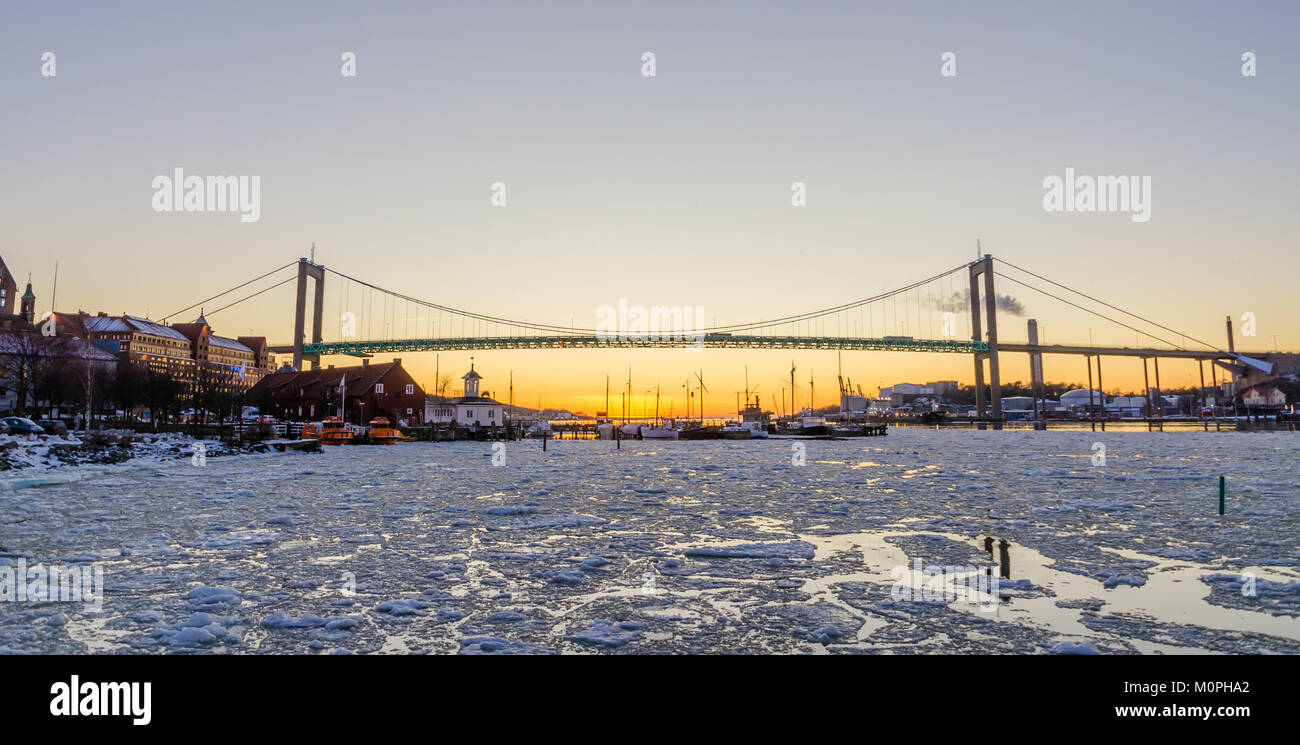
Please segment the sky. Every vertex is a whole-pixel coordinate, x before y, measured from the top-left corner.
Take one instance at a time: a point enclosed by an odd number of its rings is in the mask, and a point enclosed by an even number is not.
[[[1296,312],[1300,103],[1300,5],[1291,2],[897,3],[849,2],[387,3],[5,3],[0,9],[0,98],[6,107],[0,149],[0,254],[21,282],[30,272],[41,312],[48,310],[58,262],[58,308],[164,317],[315,250],[319,263],[377,285],[450,307],[543,323],[592,328],[602,305],[701,306],[709,325],[747,322],[848,303],[965,264],[982,250],[1200,339],[1226,346],[1224,318],[1255,314],[1255,337],[1237,337],[1238,350],[1300,350]],[[606,375],[617,398],[631,370],[634,408],[652,407],[656,385],[677,414],[685,407],[683,383],[703,370],[709,414],[732,412],[746,375],[769,409],[796,363],[801,406],[813,377],[819,406],[833,403],[840,361],[833,352],[636,350],[475,352],[485,389],[503,399],[512,374],[517,404],[603,410]],[[1026,319],[1036,318],[1047,343],[1137,344],[1134,332],[999,278],[998,290],[1023,303],[1025,316],[999,316],[1003,340],[1024,340]],[[234,212],[156,211],[154,179],[180,168],[188,174],[257,176],[261,185],[259,219],[246,223]],[[1150,178],[1150,220],[1136,223],[1129,212],[1045,211],[1044,180],[1069,168],[1082,175]],[[969,356],[860,352],[843,356],[843,372],[869,392],[900,381],[973,380]],[[292,335],[292,287],[287,285],[207,317],[221,335],[257,334],[285,344]],[[417,379],[431,387],[436,370],[461,375],[471,362],[469,352],[401,355]],[[1140,390],[1140,361],[1106,360],[1106,389]],[[1047,357],[1048,380],[1086,380],[1081,358]],[[1196,367],[1169,361],[1161,369],[1165,388],[1194,383]],[[1003,355],[1003,380],[1028,379],[1026,359]],[[337,316],[347,287],[329,284],[326,317]],[[806,205],[791,204],[795,182],[806,185]],[[491,204],[495,183],[505,184],[506,205]],[[1255,55],[1255,76],[1242,75],[1245,52]],[[643,75],[644,53],[655,54],[655,76]],[[342,75],[346,52],[355,54],[355,76]],[[947,52],[955,55],[955,76],[942,74]]]

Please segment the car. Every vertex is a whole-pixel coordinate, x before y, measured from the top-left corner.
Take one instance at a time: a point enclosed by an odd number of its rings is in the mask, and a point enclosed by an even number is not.
[[[41,427],[47,433],[57,435],[62,435],[67,433],[68,429],[67,425],[61,420],[47,419],[35,420],[35,424]]]
[[[7,424],[2,420],[0,420],[0,435],[5,435],[9,434],[9,428]]]
[[[20,435],[43,434],[45,431],[42,427],[31,420],[23,417],[10,416],[3,419],[4,423],[8,425],[10,434]]]

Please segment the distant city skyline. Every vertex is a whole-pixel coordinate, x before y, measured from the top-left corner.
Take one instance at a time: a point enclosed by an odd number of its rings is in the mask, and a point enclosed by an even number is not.
[[[1292,39],[1300,11],[1293,3],[1097,3],[1086,6],[708,3],[386,5],[379,8],[310,3],[175,6],[148,2],[130,5],[10,3],[0,28],[0,90],[8,108],[0,212],[7,232],[0,253],[22,287],[31,272],[39,314],[50,309],[55,261],[59,264],[57,309],[160,317],[310,252],[328,267],[446,306],[557,325],[596,326],[601,308],[620,301],[700,307],[708,325],[753,321],[847,303],[962,264],[982,250],[1226,348],[1224,318],[1254,313],[1256,336],[1236,338],[1238,349],[1300,351],[1300,323],[1294,306],[1300,214],[1294,207],[1300,163],[1300,54]],[[474,356],[486,389],[503,400],[513,369],[516,404],[593,411],[604,408],[605,376],[617,394],[631,365],[635,401],[660,384],[681,415],[684,382],[704,369],[710,415],[730,413],[748,372],[767,409],[795,361],[801,398],[815,373],[819,406],[835,401],[835,352],[634,350],[443,352],[438,368],[458,379]],[[1044,341],[1134,345],[1134,334],[999,278],[998,289],[1024,308],[999,319],[1002,340],[1024,340],[1026,319],[1037,318]],[[844,373],[870,392],[900,382],[973,381],[968,355],[856,352],[843,354]],[[191,175],[244,177],[242,197],[256,189],[258,210],[189,212],[157,196],[178,168]],[[292,284],[208,318],[220,335],[292,337]],[[1142,390],[1138,360],[1105,360],[1106,390]],[[1050,211],[1051,179],[1071,174],[1097,182],[1091,203],[1061,191],[1060,211]],[[1047,380],[1087,382],[1082,359],[1047,357]],[[1106,176],[1133,178],[1132,201],[1102,212]],[[1198,384],[1195,365],[1161,360],[1164,389]],[[405,352],[402,363],[432,391],[435,356]],[[1029,380],[1025,355],[1002,354],[1003,381]],[[791,203],[799,183],[807,204]]]

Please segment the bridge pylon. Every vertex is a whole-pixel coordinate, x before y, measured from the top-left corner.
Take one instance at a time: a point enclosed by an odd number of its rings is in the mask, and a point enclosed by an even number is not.
[[[293,348],[293,368],[301,371],[304,358],[311,363],[311,369],[318,369],[321,355],[313,353],[304,353],[304,340],[307,284],[309,278],[315,280],[313,296],[314,302],[312,332],[312,343],[317,344],[323,340],[321,331],[324,295],[324,267],[305,258],[300,258],[298,267]]]
[[[984,360],[988,359],[991,412],[989,416],[998,428],[1003,417],[1001,398],[996,312],[997,299],[994,283],[993,256],[986,253],[983,258],[969,264],[972,342],[983,342],[980,301],[981,297],[980,284],[981,274],[983,279],[984,314],[987,320],[987,352],[976,352],[974,356],[976,414],[979,419],[985,419],[984,372]]]

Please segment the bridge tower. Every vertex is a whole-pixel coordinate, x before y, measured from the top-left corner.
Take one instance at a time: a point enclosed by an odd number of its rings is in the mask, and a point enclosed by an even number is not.
[[[991,413],[989,417],[995,422],[995,428],[999,428],[1002,416],[996,313],[997,298],[994,285],[993,257],[986,253],[983,258],[969,264],[972,340],[979,343],[984,335],[982,331],[980,299],[980,279],[983,275],[983,296],[987,328],[988,351],[974,354],[976,409],[977,418],[985,418],[984,373],[984,359],[988,360],[989,373]]]
[[[298,268],[293,347],[293,368],[301,371],[304,358],[311,362],[311,369],[317,369],[319,365],[319,354],[305,354],[303,350],[304,340],[307,282],[309,278],[315,280],[313,296],[314,302],[312,332],[312,342],[317,343],[323,339],[321,331],[324,295],[324,267],[305,258],[300,258]]]

